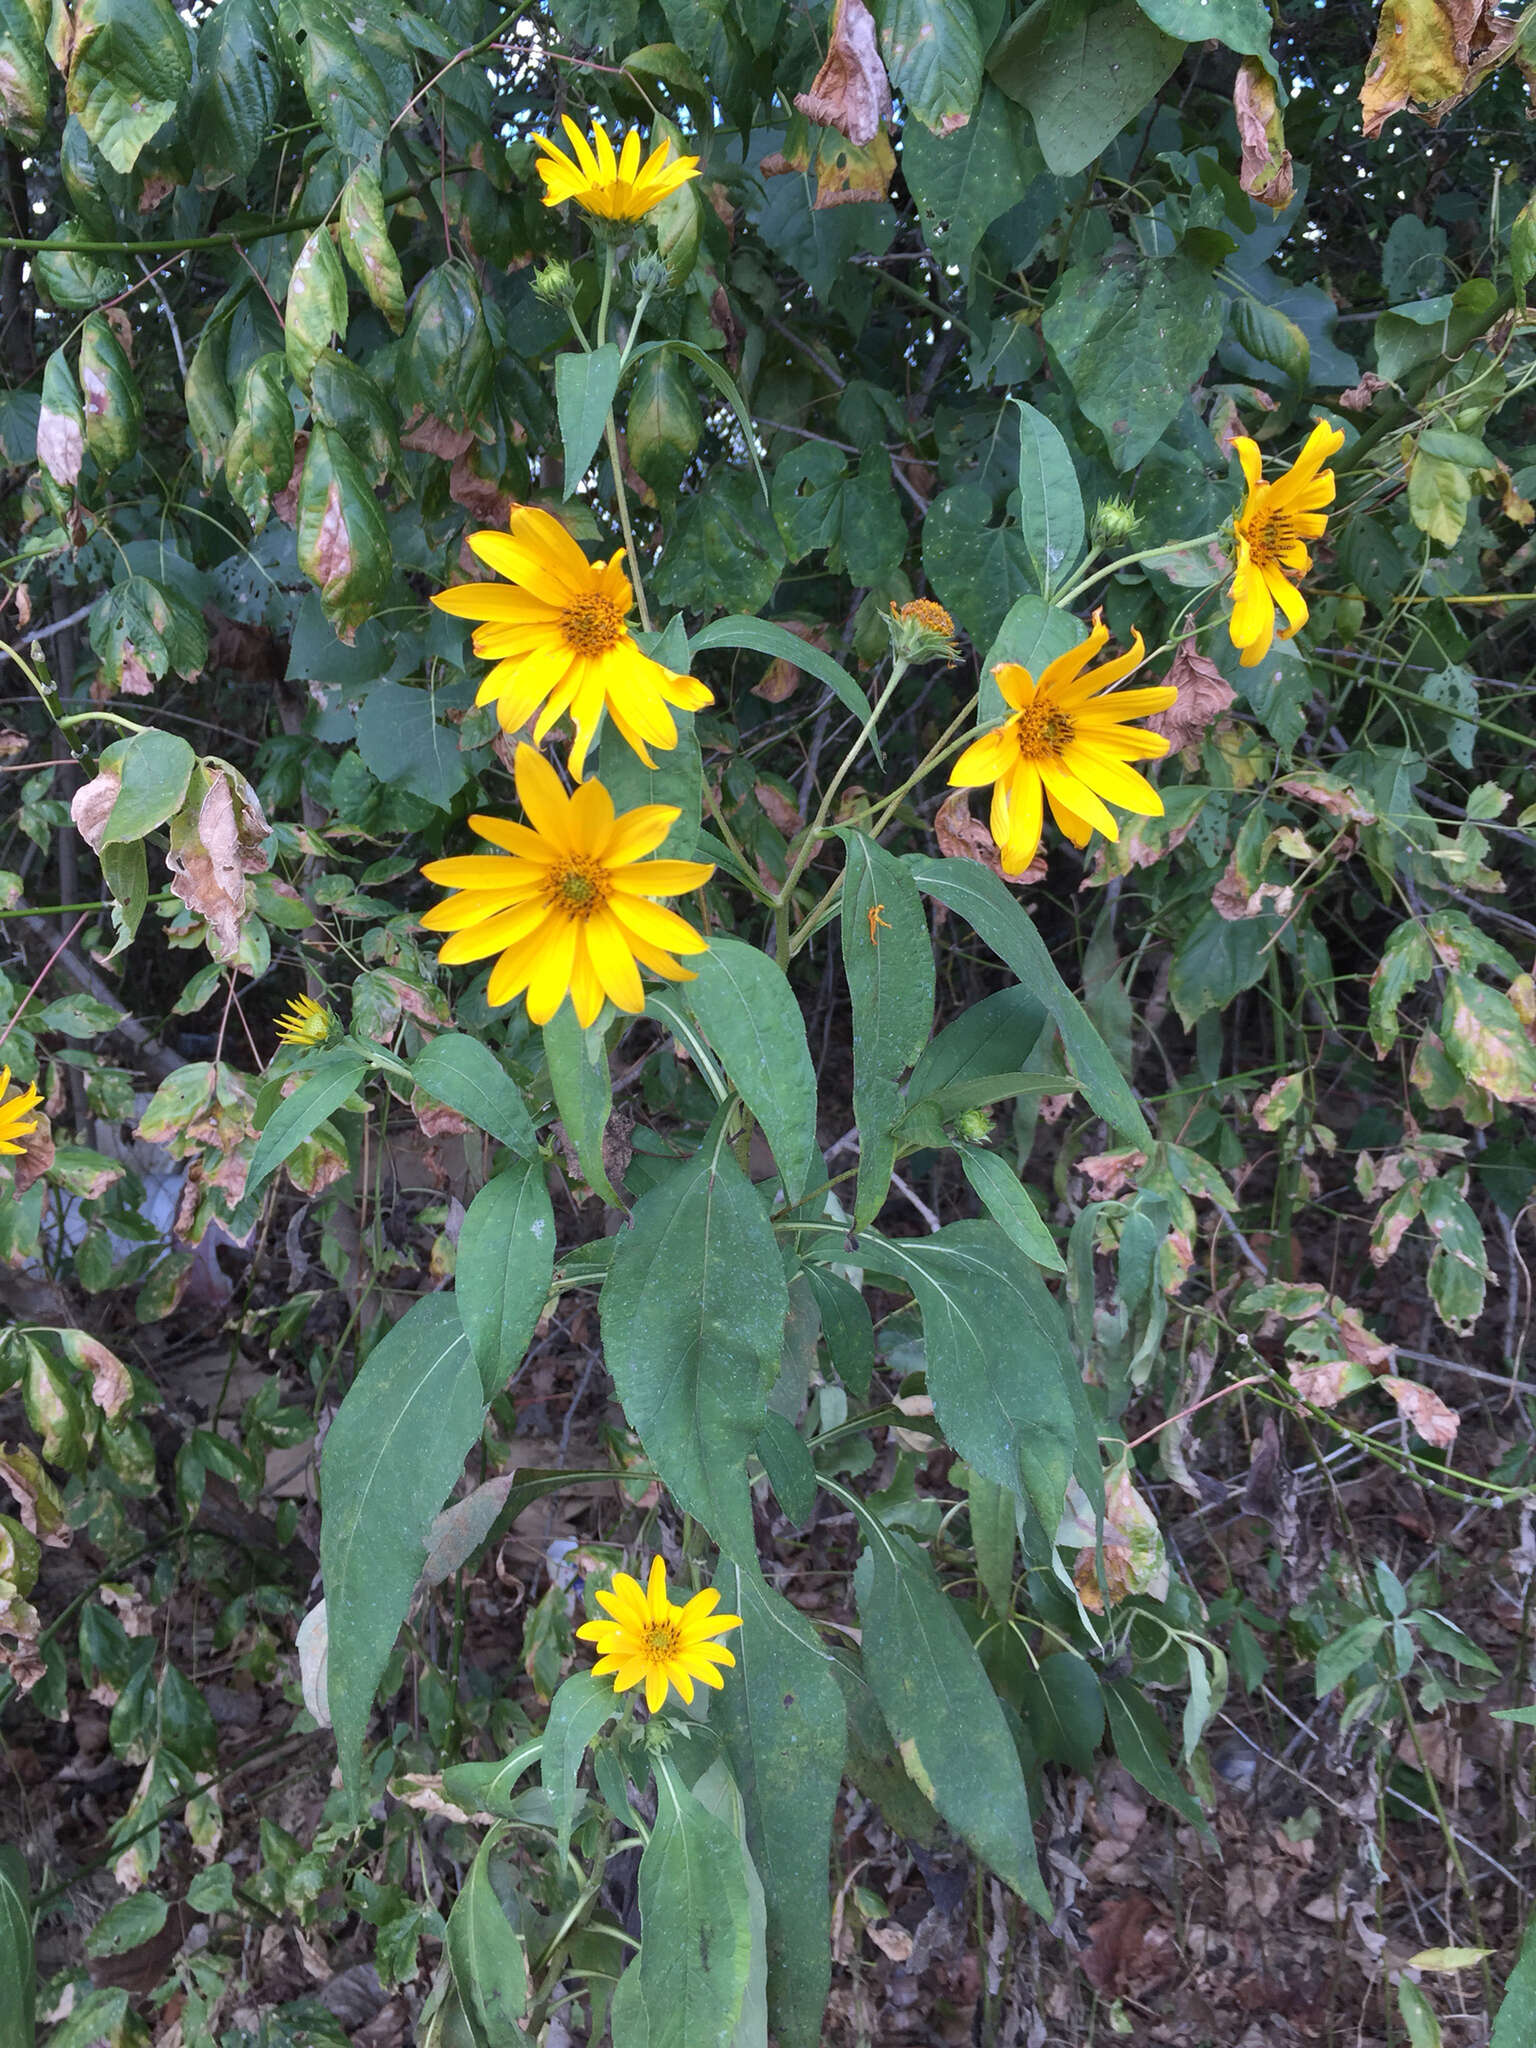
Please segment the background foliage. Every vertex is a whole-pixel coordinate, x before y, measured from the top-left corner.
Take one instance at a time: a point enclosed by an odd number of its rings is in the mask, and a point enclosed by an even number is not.
[[[914,1982],[919,2038],[1080,2039],[1095,1995],[1117,2033],[1176,2023],[1130,1946],[1093,1937],[1086,1985],[1030,1915],[1085,1918],[1063,1864],[1089,1777],[1166,1808],[1179,1855],[1213,1868],[1233,1786],[1289,1788],[1279,1826],[1358,1938],[1348,1969],[1270,1970],[1223,2012],[1343,2040],[1485,2026],[1516,1954],[1529,1876],[1527,1209],[1536,1178],[1531,831],[1532,227],[1525,18],[1419,0],[1269,11],[1252,0],[882,0],[873,21],[765,0],[635,0],[502,12],[480,4],[10,0],[0,12],[0,354],[9,632],[0,987],[3,1056],[52,1119],[3,1193],[0,1591],[9,1793],[0,1852],[0,2040],[145,2041],[649,2042],[898,2038]],[[630,1018],[533,1030],[423,940],[421,861],[466,847],[468,814],[511,807],[508,761],[463,628],[424,600],[468,569],[463,536],[531,500],[616,548],[608,403],[663,655],[716,693],[652,776],[608,733],[597,766],[619,801],[680,804],[666,853],[717,861],[702,976]],[[1160,818],[1010,888],[922,762],[963,725],[996,660],[1039,665],[1080,638],[1092,603],[1183,687]],[[645,228],[667,267],[630,366],[581,353],[543,263],[569,263],[574,316],[591,331],[604,265],[585,228],[539,205],[530,139],[571,109],[698,149],[704,168]],[[737,1671],[700,1732],[663,1750],[586,1673],[571,1632],[594,1584],[654,1548],[743,1617]],[[1243,670],[1224,632],[1236,431],[1285,460],[1319,411],[1349,432],[1305,634]],[[889,659],[884,612],[921,591],[954,613],[963,658],[912,669],[810,836]],[[347,1024],[323,1051],[273,1051],[276,1012],[306,988]],[[1493,2041],[1529,2038],[1532,1961],[1516,1970]],[[640,291],[623,263],[611,311],[627,337]]]

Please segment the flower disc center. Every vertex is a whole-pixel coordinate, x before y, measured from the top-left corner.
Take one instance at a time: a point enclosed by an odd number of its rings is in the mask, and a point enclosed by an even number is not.
[[[658,1661],[670,1660],[677,1654],[680,1640],[680,1631],[674,1621],[652,1622],[642,1631],[641,1640],[645,1652],[649,1657]]]
[[[606,899],[607,893],[605,878],[594,862],[578,858],[555,870],[551,877],[548,890],[551,907],[571,918],[585,922]]]
[[[1285,513],[1270,511],[1256,518],[1248,528],[1246,536],[1253,559],[1261,568],[1281,565],[1284,556],[1295,544],[1296,538],[1290,518]]]
[[[609,653],[625,636],[623,614],[613,600],[599,593],[591,593],[576,600],[562,613],[562,630],[568,646],[580,655],[593,656]]]
[[[1013,722],[1017,744],[1022,758],[1029,761],[1058,760],[1074,737],[1075,727],[1071,719],[1054,706],[1036,704],[1017,714]]]

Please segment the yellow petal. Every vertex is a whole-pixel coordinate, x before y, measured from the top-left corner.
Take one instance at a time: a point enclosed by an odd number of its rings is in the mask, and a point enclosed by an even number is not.
[[[515,757],[514,774],[518,796],[534,830],[558,849],[576,851],[568,826],[569,800],[552,766],[530,745],[520,744]]]
[[[586,954],[598,980],[615,1007],[629,1014],[638,1014],[644,1007],[644,993],[633,954],[626,942],[622,927],[611,911],[598,910],[586,922],[583,932]]]

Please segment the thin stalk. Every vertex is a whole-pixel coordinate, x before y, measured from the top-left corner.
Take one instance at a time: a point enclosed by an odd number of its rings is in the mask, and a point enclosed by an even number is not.
[[[1220,539],[1220,528],[1200,536],[1140,551],[1120,558],[1089,575],[1082,576],[1065,591],[1057,594],[1053,600],[1054,605],[1064,608],[1094,585],[1128,568],[1150,560],[1199,548]]]
[[[893,661],[891,676],[845,756],[824,794],[815,817],[789,869],[783,885],[772,898],[776,911],[788,905],[800,876],[818,848],[833,802],[909,665],[906,660],[898,658]]]

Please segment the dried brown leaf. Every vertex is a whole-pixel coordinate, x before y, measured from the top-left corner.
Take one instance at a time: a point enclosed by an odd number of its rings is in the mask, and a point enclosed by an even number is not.
[[[1171,752],[1196,746],[1210,726],[1228,711],[1236,695],[1211,659],[1195,651],[1191,641],[1182,641],[1163,681],[1179,690],[1173,706],[1144,720],[1148,729],[1168,737]]]
[[[211,951],[218,960],[230,960],[236,953],[246,909],[246,876],[264,871],[269,863],[262,845],[271,830],[253,792],[241,777],[237,790],[233,772],[218,762],[204,765],[209,783],[194,820],[186,809],[171,820],[170,847],[166,856],[174,894],[209,925]]]
[[[1424,1442],[1434,1448],[1447,1449],[1454,1444],[1460,1425],[1460,1416],[1429,1389],[1417,1383],[1388,1374],[1381,1377],[1378,1383],[1394,1400],[1399,1410]]]
[[[1247,194],[1277,211],[1287,206],[1294,195],[1294,182],[1291,152],[1285,147],[1283,129],[1274,84],[1257,58],[1245,57],[1240,65],[1234,82],[1233,107],[1241,145],[1240,185]]]
[[[868,144],[893,111],[888,76],[879,54],[875,21],[863,0],[836,0],[828,53],[809,90],[795,96],[795,107],[811,121],[836,128],[857,145]]]

